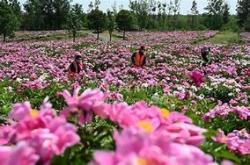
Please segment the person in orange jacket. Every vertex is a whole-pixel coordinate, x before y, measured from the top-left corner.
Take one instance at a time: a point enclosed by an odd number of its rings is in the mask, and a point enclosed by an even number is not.
[[[82,58],[81,55],[76,55],[74,60],[70,65],[67,71],[68,71],[68,78],[71,80],[76,80],[77,76],[81,71],[83,68]]]
[[[146,58],[144,53],[145,51],[145,47],[143,46],[141,46],[138,52],[133,53],[132,58],[131,56],[132,63],[134,66],[139,67],[143,67],[146,63]]]

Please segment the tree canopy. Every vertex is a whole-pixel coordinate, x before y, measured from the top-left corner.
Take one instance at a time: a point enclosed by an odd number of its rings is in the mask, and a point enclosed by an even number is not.
[[[133,18],[130,12],[131,11],[126,10],[122,10],[117,14],[116,21],[117,25],[119,29],[123,31],[123,39],[125,39],[125,32],[130,29],[132,28],[133,22]]]
[[[90,30],[95,30],[93,31],[97,33],[97,39],[99,39],[99,33],[103,32],[105,30],[106,24],[106,16],[103,12],[98,9],[93,9],[88,15],[87,17],[88,21],[88,25]]]
[[[6,37],[9,36],[9,37],[14,36],[14,31],[18,28],[19,24],[19,21],[15,13],[15,11],[12,7],[10,2],[9,4],[7,1],[0,1],[0,34],[4,35],[3,36],[3,40],[4,42],[6,41]]]

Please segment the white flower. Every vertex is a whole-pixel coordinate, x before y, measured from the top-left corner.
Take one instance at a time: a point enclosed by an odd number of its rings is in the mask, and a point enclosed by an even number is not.
[[[238,88],[235,89],[238,94],[241,90]]]
[[[20,83],[22,80],[23,79],[17,78],[16,81]]]

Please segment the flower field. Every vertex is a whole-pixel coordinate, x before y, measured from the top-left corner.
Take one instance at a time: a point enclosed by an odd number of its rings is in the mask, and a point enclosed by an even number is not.
[[[74,42],[68,39],[38,41],[25,39],[19,41],[0,44],[0,159],[1,165],[47,165],[51,164],[70,165],[88,164],[93,165],[209,165],[217,164],[228,165],[234,164],[250,165],[250,51],[249,34],[244,34],[243,41],[237,44],[215,44],[207,41],[219,32],[213,31],[191,31],[189,32],[129,32],[125,41],[119,40],[112,42],[96,41],[95,36],[80,37]],[[84,69],[79,75],[76,82],[70,81],[65,70],[79,52],[83,58]],[[131,65],[131,54],[137,50],[142,45],[146,46],[147,65],[142,68],[136,68]],[[210,58],[211,64],[203,67],[200,51],[204,46],[211,47]]]

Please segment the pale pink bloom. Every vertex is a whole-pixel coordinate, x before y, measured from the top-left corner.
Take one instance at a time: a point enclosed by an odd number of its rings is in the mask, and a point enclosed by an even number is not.
[[[8,125],[1,127],[0,142],[6,145],[17,145],[17,150],[19,144],[25,143],[27,147],[27,152],[30,151],[29,148],[39,157],[39,162],[46,164],[50,164],[51,159],[56,155],[62,155],[66,148],[70,147],[78,143],[80,139],[76,132],[76,128],[71,124],[66,122],[66,118],[58,117],[55,112],[52,108],[52,105],[45,100],[43,104],[40,108],[40,111],[28,109],[26,108],[24,112],[26,113],[18,113],[23,111],[23,105],[27,104],[16,104],[19,106],[14,106],[11,112],[10,116],[18,120],[18,122],[13,122]],[[11,161],[16,161],[11,155],[8,159]],[[26,158],[19,157],[24,160],[17,160],[21,162],[26,161]],[[20,151],[20,156],[26,152]],[[18,119],[17,116],[22,116]],[[22,156],[25,157],[25,155]]]
[[[29,102],[24,102],[26,103],[15,104],[13,107],[11,112],[10,113],[9,117],[14,120],[17,121],[23,120],[24,119],[28,116],[29,116],[31,110],[31,106]]]
[[[76,88],[73,93],[73,95],[72,95],[67,91],[66,90],[63,92],[58,94],[64,97],[66,104],[67,102],[67,107],[62,111],[61,115],[65,117],[67,117],[73,114],[77,114],[78,118],[80,124],[84,124],[89,122],[92,121],[94,114],[94,112],[95,108],[99,108],[103,104],[106,97],[104,93],[97,89],[96,90],[92,90],[88,89],[79,96],[79,94],[80,88]]]
[[[227,160],[223,160],[221,164],[222,165],[234,165],[234,163],[230,161]]]
[[[219,131],[219,133],[216,138],[213,139],[216,141],[216,142],[225,144],[229,149],[230,150],[236,153],[243,155],[249,155],[250,153],[250,134],[246,131],[248,130],[244,129],[239,131],[237,130],[236,130],[230,133],[226,136],[225,136],[223,131]]]
[[[37,155],[36,154],[34,149],[24,142],[20,142],[14,147],[0,146],[0,159],[1,165],[35,165],[38,160],[39,160],[39,156]]]

